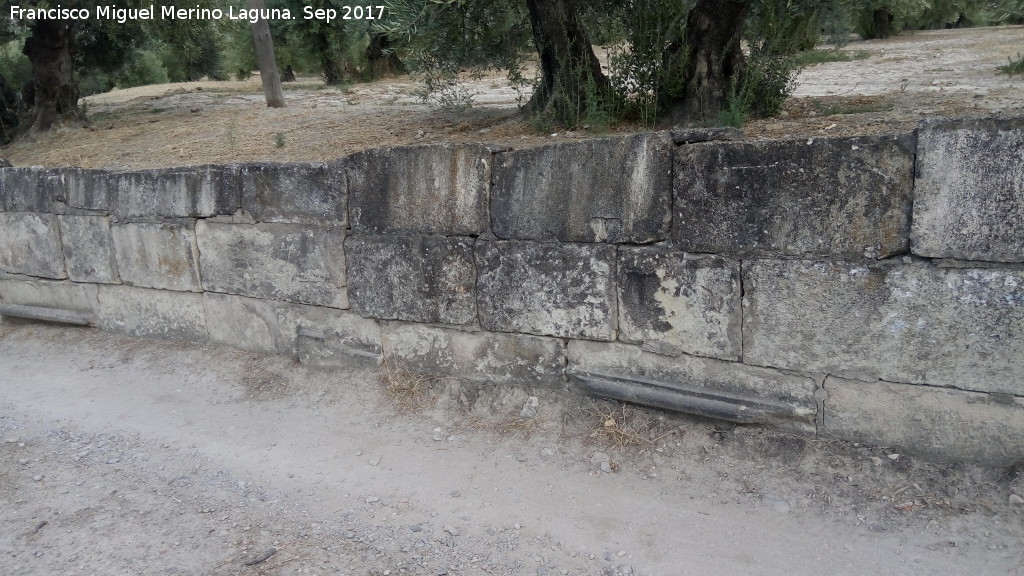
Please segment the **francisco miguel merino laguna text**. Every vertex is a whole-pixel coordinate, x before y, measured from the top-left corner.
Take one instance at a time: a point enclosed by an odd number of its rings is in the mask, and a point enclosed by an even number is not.
[[[69,8],[59,5],[48,8],[29,8],[11,5],[9,17],[13,20],[86,20],[92,18],[111,20],[121,23],[138,20],[217,20],[225,19],[238,20],[246,20],[254,23],[261,19],[268,20],[287,20],[294,19],[289,9],[255,9],[228,7],[226,10],[218,8],[179,8],[175,6],[161,6],[158,11],[152,4],[147,8],[124,8],[112,5],[98,6],[94,9],[84,8]],[[345,6],[342,11],[341,19],[378,19],[383,16],[384,6],[351,7]],[[306,5],[303,9],[303,19],[331,20],[339,15],[335,9],[314,9]],[[374,16],[375,8],[378,13]]]

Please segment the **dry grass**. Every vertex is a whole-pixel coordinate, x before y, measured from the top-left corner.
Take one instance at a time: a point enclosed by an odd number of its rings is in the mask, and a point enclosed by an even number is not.
[[[628,449],[643,449],[652,448],[660,441],[675,433],[676,429],[667,427],[662,421],[648,413],[645,409],[623,403],[596,401],[580,408],[581,413],[590,428],[589,438],[621,450]]]
[[[516,416],[512,416],[497,422],[491,426],[493,430],[502,436],[508,438],[529,438],[534,431],[538,429],[539,418],[533,418],[529,419]]]
[[[384,388],[385,395],[398,412],[402,414],[418,413],[434,407],[438,399],[437,386],[440,381],[439,377],[411,371],[400,364],[397,359],[384,357],[381,361],[378,373],[378,380]]]

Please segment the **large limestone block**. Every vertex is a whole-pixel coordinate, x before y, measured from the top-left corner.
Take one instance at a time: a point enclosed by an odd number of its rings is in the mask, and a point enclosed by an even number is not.
[[[205,292],[203,301],[210,341],[257,353],[275,353],[277,349],[277,311],[274,303],[263,300],[210,292]]]
[[[97,286],[89,284],[81,284],[65,281],[44,280],[14,275],[0,275],[0,304],[50,308],[93,315],[98,305],[97,298]]]
[[[650,243],[667,238],[671,216],[672,141],[664,132],[632,136],[580,141],[500,153],[496,156],[491,214],[494,234],[503,239],[554,240],[571,242]]]
[[[191,166],[187,167],[123,172],[112,172],[105,175],[106,186],[117,200],[116,215],[123,219],[136,219],[182,217],[201,218],[234,214],[240,207],[239,191],[236,174],[233,168],[214,166]]]
[[[685,405],[690,402],[729,405],[736,411],[732,419],[744,421],[744,405],[754,417],[748,421],[772,424],[804,432],[813,432],[817,406],[815,395],[818,383],[811,377],[737,363],[686,355],[671,357],[646,351],[637,346],[573,340],[568,345],[568,373],[584,381],[601,382],[618,382],[623,395],[613,391],[613,397],[669,408],[674,404]],[[674,396],[679,400],[659,403],[657,398],[670,398]],[[645,401],[652,398],[655,402]]]
[[[119,283],[120,279],[118,274],[113,240],[111,232],[110,218],[106,216],[85,216],[66,215],[58,217],[63,249],[68,275],[71,280],[78,282],[109,283]]]
[[[937,268],[923,263],[862,265],[857,263],[767,260],[744,262],[744,363],[832,374],[849,378],[956,387],[969,390],[1024,395],[1024,272],[1020,270]]]
[[[362,317],[354,312],[321,307],[292,304],[279,304],[278,309],[278,353],[298,358],[304,364],[319,367],[350,367],[354,365],[375,366],[382,356],[381,329],[376,320]]]
[[[65,185],[68,209],[67,214],[111,214],[117,209],[117,188],[113,184],[106,171],[69,168],[64,170]]]
[[[897,451],[923,455],[932,459],[950,461],[974,461],[991,465],[1006,466],[1024,458],[1024,398],[1002,396],[903,384],[862,382],[830,377],[823,383],[828,396],[824,402],[824,434],[846,440],[891,447]]]
[[[199,255],[193,222],[179,223],[130,223],[111,226],[111,232],[116,254],[117,267],[121,280],[127,284],[142,287],[198,292],[202,291],[199,273]]]
[[[353,309],[366,317],[452,324],[467,324],[476,321],[476,278],[472,239],[435,236],[356,236],[346,241],[350,295]]]
[[[345,290],[345,260],[342,246],[343,233],[336,229],[328,229],[292,224],[233,224],[199,221],[196,227],[203,287],[207,290],[245,296],[340,308],[348,308],[348,299]]]
[[[202,294],[196,293],[158,290],[117,285],[99,285],[98,327],[107,331],[141,337],[153,337],[173,340],[202,341],[207,339],[207,328]]]
[[[741,303],[739,262],[711,256],[696,256],[654,248],[620,247],[618,260],[619,320],[619,340],[674,355],[684,353],[730,360],[738,360],[741,352]]]
[[[56,279],[63,279],[67,277],[57,218],[55,214],[13,213],[0,213],[0,272]]]
[[[65,176],[67,170],[38,167],[11,167],[0,169],[0,211],[13,212],[37,212],[62,213],[65,208],[66,197]]]
[[[487,230],[488,191],[491,169],[491,152],[483,146],[443,144],[368,150],[351,155],[340,162],[348,175],[350,223],[353,232],[369,234],[404,233],[476,236]]]
[[[258,222],[312,223],[326,223],[344,227],[347,223],[347,185],[344,171],[336,165],[312,164],[249,164],[241,167],[239,174],[242,208]]]
[[[972,120],[924,125],[919,131],[912,241],[914,254],[930,257],[1007,262],[1024,262],[1024,118],[1006,120]]]
[[[852,257],[883,257],[907,251],[914,162],[913,139],[909,136],[879,136],[871,137],[698,144],[679,147],[675,156],[673,241],[684,251],[743,254],[829,255]]]
[[[563,343],[557,339],[517,334],[482,332],[470,332],[427,325],[386,321],[383,325],[384,349],[389,361],[402,368],[424,373],[441,374],[481,382],[522,386],[558,386],[562,384],[565,355]]]
[[[106,214],[111,212],[116,204],[116,195],[108,185],[105,171],[74,168],[17,167],[0,169],[0,211],[17,212],[41,212],[61,214]]]
[[[607,245],[596,245],[490,241],[477,243],[478,295],[481,327],[486,330],[526,333],[559,337],[612,340],[616,337],[617,311],[615,273],[615,248]]]

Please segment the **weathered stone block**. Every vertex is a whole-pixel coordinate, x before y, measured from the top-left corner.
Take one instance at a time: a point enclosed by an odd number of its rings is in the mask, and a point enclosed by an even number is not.
[[[187,292],[166,291],[117,285],[99,285],[98,327],[106,331],[142,337],[152,337],[176,340],[202,341],[207,339],[207,327],[202,294]]]
[[[185,217],[202,218],[236,213],[240,207],[240,196],[236,173],[231,167],[204,166],[185,167],[127,172],[111,172],[106,175],[107,186],[115,196],[117,201],[116,215],[126,219],[153,217]]]
[[[680,145],[714,141],[737,141],[742,140],[746,137],[742,129],[731,127],[708,127],[710,128],[679,127],[670,130],[670,134],[674,143]]]
[[[763,405],[772,407],[775,415],[765,423],[812,433],[818,406],[814,396],[817,384],[812,377],[790,374],[776,370],[750,366],[738,363],[686,355],[670,357],[645,351],[639,347],[613,343],[604,343],[573,340],[569,342],[567,372],[576,375],[595,375],[637,381],[638,388],[661,389],[667,394],[674,392],[685,398],[712,397],[731,400],[735,404]]]
[[[259,222],[306,223],[329,223],[344,228],[347,224],[347,187],[345,173],[340,167],[320,164],[253,164],[242,166],[239,173],[242,209]]]
[[[97,286],[89,284],[80,284],[64,281],[42,280],[11,275],[0,276],[0,304],[29,306],[55,309],[93,314],[97,307]]]
[[[527,386],[557,386],[562,384],[565,353],[563,344],[557,339],[526,335],[483,332],[470,332],[418,324],[387,322],[383,324],[384,348],[387,357],[395,360],[401,367],[417,372],[439,374],[481,382]]]
[[[902,384],[861,382],[828,377],[824,385],[828,397],[824,401],[824,434],[847,440],[892,447],[902,452],[925,455],[929,458],[948,461],[974,461],[990,465],[1005,466],[1024,458],[1024,398],[1001,396]]]
[[[345,244],[348,263],[349,289],[353,309],[361,315],[377,318],[452,324],[467,324],[476,321],[475,285],[476,281],[472,239],[434,236],[361,236],[348,238]]]
[[[340,308],[348,308],[348,300],[345,290],[345,260],[342,245],[343,231],[335,229],[324,229],[292,224],[224,224],[199,221],[196,226],[203,286],[206,290],[259,298],[274,299]]]
[[[276,340],[277,332],[277,312],[274,303],[251,298],[207,292],[203,295],[204,309],[207,321],[209,339],[214,342],[225,344],[239,349],[261,353],[273,353],[277,351]]]
[[[131,223],[111,226],[111,233],[115,249],[117,266],[120,278],[126,284],[142,287],[198,292],[202,292],[199,273],[199,255],[193,222],[156,224],[140,223]]]
[[[679,249],[687,251],[744,254],[829,255],[879,258],[907,251],[914,162],[913,144],[911,136],[883,136],[873,137],[696,144],[678,148],[675,159],[673,239]]]
[[[82,216],[66,215],[58,217],[62,241],[63,251],[69,278],[74,281],[81,282],[108,283],[119,283],[120,279],[117,270],[109,216]]]
[[[445,144],[368,150],[351,155],[340,162],[348,174],[350,222],[353,232],[372,234],[395,233],[457,235],[474,236],[487,230],[488,190],[491,168],[491,152],[482,146]]]
[[[618,264],[619,318],[619,340],[672,354],[685,353],[731,360],[739,359],[741,351],[740,263],[717,257],[694,256],[660,249],[620,247]]]
[[[560,144],[501,153],[496,156],[491,217],[494,234],[503,239],[555,240],[573,242],[646,243],[663,240],[667,237],[671,216],[672,141],[664,132]]]
[[[0,168],[0,211],[13,212],[35,212],[58,213],[63,211],[66,200],[65,179],[65,170],[39,167]]]
[[[117,190],[112,184],[107,172],[103,171],[69,168],[64,171],[68,213],[78,213],[87,214],[91,213],[108,214],[113,213],[117,206]]]
[[[381,330],[376,320],[364,318],[353,312],[320,307],[286,304],[278,305],[278,317],[279,333],[277,344],[279,353],[299,358],[302,363],[318,367],[350,367],[355,364],[375,366],[382,355]]]
[[[826,373],[849,378],[950,386],[969,390],[1024,395],[1024,275],[1024,271],[991,269],[942,269],[923,264],[865,266],[852,263],[766,260],[744,263],[744,363]]]
[[[1024,262],[1024,118],[1006,120],[972,120],[926,125],[919,129],[917,169],[912,235],[913,253],[929,257],[1011,262]]]
[[[560,337],[614,340],[616,332],[615,250],[613,246],[514,242],[478,242],[476,249],[478,276],[478,303],[481,327],[487,330],[527,333]]]
[[[63,279],[67,277],[56,214],[10,213],[0,213],[0,272],[4,272],[56,279]]]

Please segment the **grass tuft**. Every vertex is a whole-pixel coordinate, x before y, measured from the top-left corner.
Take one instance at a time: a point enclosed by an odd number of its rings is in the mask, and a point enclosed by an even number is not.
[[[998,67],[999,73],[1006,74],[1012,76],[1016,74],[1024,74],[1024,57],[1018,52],[1016,61],[1010,58],[1008,64]]]
[[[420,412],[433,407],[437,401],[435,387],[439,380],[436,376],[429,375],[413,372],[403,367],[394,359],[389,359],[385,357],[381,361],[377,379],[384,387],[385,393],[398,412],[405,414]]]
[[[668,428],[659,420],[640,408],[623,403],[594,403],[580,408],[585,420],[593,422],[589,437],[619,449],[650,448],[660,441],[675,433],[675,429]]]

